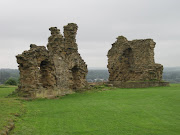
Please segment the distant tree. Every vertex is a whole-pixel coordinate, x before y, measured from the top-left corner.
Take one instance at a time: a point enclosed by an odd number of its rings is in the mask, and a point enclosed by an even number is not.
[[[15,79],[11,78],[10,78],[4,83],[7,85],[17,85],[17,83]]]
[[[18,80],[19,76],[19,70],[17,69],[0,69],[0,83],[3,84],[10,78],[15,78],[13,79]]]

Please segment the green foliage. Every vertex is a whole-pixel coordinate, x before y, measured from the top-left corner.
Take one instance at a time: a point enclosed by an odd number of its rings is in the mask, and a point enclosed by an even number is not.
[[[5,83],[7,85],[15,85],[16,86],[17,85],[17,81],[13,78],[9,78]]]
[[[59,99],[50,100],[46,99],[39,99],[31,101],[23,101],[27,109],[26,114],[21,117],[21,119],[16,122],[16,127],[11,134],[14,135],[50,135],[48,134],[57,135],[126,135],[180,135],[180,130],[179,126],[180,124],[180,85],[176,84],[177,85],[171,85],[171,87],[164,87],[133,89],[120,89],[118,88],[110,90],[102,91],[108,87],[104,86],[95,87],[100,90],[83,92],[65,96]]]
[[[4,84],[6,80],[8,80],[10,78],[15,78],[17,81],[19,77],[19,70],[17,69],[0,69],[0,84]]]

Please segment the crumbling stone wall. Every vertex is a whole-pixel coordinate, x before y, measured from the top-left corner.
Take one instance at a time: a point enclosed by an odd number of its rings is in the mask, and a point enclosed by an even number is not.
[[[162,79],[163,66],[160,64],[156,64],[154,61],[154,48],[156,43],[151,39],[138,40],[128,41],[125,37],[121,36],[119,36],[116,42],[112,44],[112,48],[109,51],[107,57],[108,55],[108,70],[110,74],[109,76],[109,80],[110,82],[117,81],[121,82],[134,81],[161,81]]]
[[[64,37],[60,32],[60,30],[55,27],[51,27],[49,30],[51,31],[51,35],[48,39],[47,49],[43,46],[30,45],[30,50],[25,51],[21,54],[16,56],[19,66],[20,74],[20,84],[17,91],[20,96],[29,97],[51,97],[63,95],[70,93],[86,86],[87,84],[86,80],[87,70],[87,66],[86,64],[78,52],[78,49],[76,41],[76,35],[78,27],[75,23],[70,23],[66,26],[64,26]]]

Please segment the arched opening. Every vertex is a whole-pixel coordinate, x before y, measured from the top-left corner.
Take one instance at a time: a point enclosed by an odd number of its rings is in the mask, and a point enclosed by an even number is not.
[[[52,71],[53,71],[50,65],[50,62],[46,60],[45,60],[41,62],[40,67],[40,75],[41,75],[40,79],[40,83],[41,83],[43,88],[48,88],[53,87],[55,82],[54,79],[55,79],[52,75]]]

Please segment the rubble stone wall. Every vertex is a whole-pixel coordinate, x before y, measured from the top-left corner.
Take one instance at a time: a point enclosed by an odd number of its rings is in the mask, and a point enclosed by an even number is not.
[[[112,82],[116,82],[141,81],[161,81],[162,79],[163,66],[160,64],[156,64],[154,61],[154,48],[156,43],[151,39],[138,40],[128,41],[125,37],[121,36],[119,36],[116,42],[112,44],[112,48],[108,51],[108,70],[110,74],[109,77],[109,81]]]
[[[72,93],[78,89],[84,88],[87,84],[86,79],[87,72],[88,72],[86,64],[78,52],[78,49],[76,41],[76,35],[78,27],[75,23],[70,23],[66,26],[64,26],[64,38],[60,31],[56,26],[49,29],[51,31],[51,35],[48,39],[47,49],[43,46],[30,45],[30,50],[24,52],[16,56],[19,66],[20,74],[20,84],[17,90],[19,96],[36,98],[37,97],[50,97],[59,96],[67,94]]]

